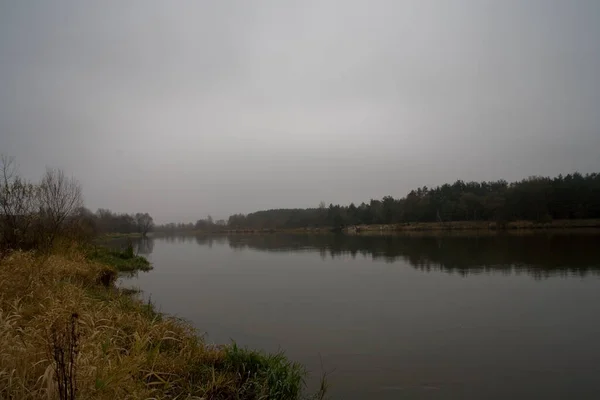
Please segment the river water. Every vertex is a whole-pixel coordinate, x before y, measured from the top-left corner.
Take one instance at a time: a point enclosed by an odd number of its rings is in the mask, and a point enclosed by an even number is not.
[[[155,269],[122,283],[142,289],[161,311],[182,317],[193,323],[211,342],[224,343],[234,339],[239,344],[268,351],[284,350],[289,357],[303,363],[312,371],[311,386],[323,371],[328,372],[332,399],[600,399],[600,235],[596,232],[542,234],[413,236],[261,235],[206,237],[183,236],[148,239],[137,243],[138,251],[151,259]]]

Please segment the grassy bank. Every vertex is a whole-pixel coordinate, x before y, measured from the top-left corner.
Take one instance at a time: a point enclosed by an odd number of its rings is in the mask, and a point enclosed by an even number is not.
[[[102,242],[108,241],[116,239],[137,238],[141,238],[143,234],[137,233],[107,233],[101,235],[96,238],[96,241],[101,243]]]
[[[114,287],[118,267],[124,269],[123,260],[136,260],[108,252],[92,254],[72,250],[59,255],[40,257],[24,252],[14,252],[0,261],[0,398],[13,399],[63,398],[94,399],[194,398],[199,399],[297,399],[302,398],[304,369],[281,354],[270,355],[241,348],[235,345],[216,346],[205,343],[188,323],[156,312],[151,306]]]
[[[133,248],[130,243],[125,249],[121,250],[111,249],[101,246],[95,246],[90,248],[85,251],[86,257],[90,260],[114,267],[119,272],[133,272],[142,271],[147,272],[153,268],[146,258],[134,254]]]

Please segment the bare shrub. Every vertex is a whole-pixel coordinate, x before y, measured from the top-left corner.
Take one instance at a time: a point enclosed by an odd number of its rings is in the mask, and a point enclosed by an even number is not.
[[[78,314],[73,313],[67,323],[58,323],[53,326],[51,331],[50,346],[49,350],[54,367],[54,378],[57,384],[58,396],[59,400],[75,400],[77,391],[76,370],[77,356],[79,352],[79,339],[80,335],[77,326]]]
[[[28,182],[18,176],[18,170],[14,158],[3,156],[0,159],[0,248],[6,251],[11,249],[32,247],[34,245],[33,230],[33,226],[36,221],[36,212],[39,206],[39,188],[35,185]]]
[[[43,242],[46,247],[50,247],[54,241],[64,230],[69,218],[73,216],[83,205],[82,190],[78,181],[73,178],[67,178],[62,170],[48,168],[40,184],[39,192],[40,194],[40,219],[42,223],[40,230],[43,234]]]

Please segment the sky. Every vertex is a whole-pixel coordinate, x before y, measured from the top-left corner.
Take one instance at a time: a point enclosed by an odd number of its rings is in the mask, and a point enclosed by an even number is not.
[[[401,198],[413,188],[463,180],[516,180],[533,175],[551,176],[573,172],[600,172],[600,2],[595,0],[385,1],[322,0],[106,1],[0,1],[0,153],[15,157],[22,175],[33,180],[41,176],[46,167],[60,168],[81,182],[87,207],[94,210],[100,207],[120,212],[149,212],[157,223],[193,221],[211,214],[215,219],[262,209],[318,206],[319,202],[349,204],[390,195]]]

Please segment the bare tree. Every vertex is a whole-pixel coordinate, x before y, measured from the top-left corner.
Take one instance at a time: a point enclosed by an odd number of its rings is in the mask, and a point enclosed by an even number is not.
[[[65,227],[65,236],[69,237],[78,241],[83,242],[89,241],[98,234],[98,228],[95,214],[85,207],[81,207],[73,212],[72,216],[68,218]]]
[[[144,238],[147,234],[154,226],[153,218],[147,213],[138,213],[135,215],[135,219],[138,230],[138,232],[142,234]]]
[[[73,178],[67,178],[62,170],[48,168],[44,176],[40,185],[40,207],[44,222],[44,232],[46,236],[47,245],[51,245],[54,240],[61,232],[68,218],[83,206],[82,193],[81,187],[78,181]]]
[[[36,217],[36,213],[38,206],[38,188],[34,185],[24,180],[18,176],[18,169],[13,157],[0,156],[0,243],[3,248],[16,248],[31,244],[32,240],[31,229],[33,222]]]

